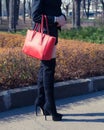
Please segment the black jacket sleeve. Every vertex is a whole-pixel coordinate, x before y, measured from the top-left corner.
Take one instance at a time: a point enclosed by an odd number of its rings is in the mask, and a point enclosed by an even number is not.
[[[32,18],[34,22],[40,22],[41,21],[42,9],[42,0],[32,0]]]
[[[36,22],[40,23],[41,21],[41,17],[43,13],[44,15],[43,9],[44,7],[42,6],[45,4],[41,3],[44,1],[43,0],[32,0],[32,18],[34,22]],[[54,22],[54,16],[47,15],[48,22],[49,24],[53,24]]]

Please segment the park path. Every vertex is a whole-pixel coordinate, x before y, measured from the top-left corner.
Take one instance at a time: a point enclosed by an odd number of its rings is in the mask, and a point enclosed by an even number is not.
[[[62,121],[56,122],[52,121],[52,120],[50,116],[47,117],[47,121],[45,121],[43,116],[40,113],[38,117],[35,116],[35,113],[34,106],[32,106],[21,108],[15,109],[8,111],[0,113],[0,130],[104,130],[104,91],[99,91],[101,92],[92,93],[85,95],[78,96],[59,100],[56,101],[58,112],[62,113],[64,114],[63,119]]]

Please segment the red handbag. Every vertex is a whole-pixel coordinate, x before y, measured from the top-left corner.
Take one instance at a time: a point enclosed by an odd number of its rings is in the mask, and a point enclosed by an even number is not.
[[[52,57],[52,53],[55,43],[56,39],[57,38],[49,35],[48,35],[49,33],[49,31],[48,34],[45,34],[43,33],[43,29],[44,21],[46,21],[46,26],[48,32],[48,23],[47,18],[47,17],[43,15],[42,16],[42,21],[41,19],[40,30],[39,28],[37,32],[36,29],[36,28],[33,30],[28,30],[26,36],[24,45],[22,49],[23,53],[24,53],[35,58],[42,60],[50,60]]]

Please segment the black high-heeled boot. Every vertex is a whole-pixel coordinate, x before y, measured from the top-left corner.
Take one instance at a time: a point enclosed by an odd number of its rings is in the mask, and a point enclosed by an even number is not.
[[[38,108],[41,109],[41,110],[44,116],[45,114],[46,116],[51,114],[48,113],[50,112],[45,111],[43,106],[45,105],[40,103],[39,103],[38,99],[35,103],[36,116],[38,116],[37,108],[38,110]]]
[[[40,67],[38,75],[37,88],[37,98],[35,102],[36,116],[37,114],[37,108],[40,108],[42,111],[44,116],[45,115],[49,115],[49,113],[44,111],[44,108],[43,107],[45,103],[45,96],[43,84],[43,66],[41,62]]]
[[[62,120],[62,114],[57,113],[55,102],[54,95],[54,75],[55,71],[56,59],[53,59],[49,61],[43,61],[44,68],[43,71],[43,79],[45,94],[45,100],[44,111],[47,111],[51,116],[52,114],[52,120],[54,121],[58,121]],[[46,120],[46,116],[45,114],[45,118]]]
[[[61,121],[62,119],[62,114],[58,113],[57,112],[55,102],[54,95],[52,91],[47,91],[47,100],[44,106],[44,111],[50,113],[48,114],[52,115],[52,120],[55,121]],[[46,116],[47,116],[45,113],[45,120],[47,120]],[[52,90],[51,88],[50,90]]]

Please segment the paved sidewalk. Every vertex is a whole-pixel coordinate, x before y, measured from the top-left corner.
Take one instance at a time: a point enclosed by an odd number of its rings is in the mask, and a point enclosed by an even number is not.
[[[97,77],[93,77],[85,79],[81,79],[65,81],[55,83],[55,98],[57,99],[61,99],[69,97],[77,96],[90,93],[99,91],[104,90],[104,76],[99,76]],[[37,85],[32,85],[34,86],[30,86],[21,88],[10,89],[10,90],[0,92],[0,112],[1,112],[12,109],[12,108],[16,108],[20,107],[29,106],[34,104],[34,100],[36,99],[37,95]]]
[[[59,100],[56,101],[58,112],[62,113],[64,114],[63,119],[62,121],[56,122],[52,121],[50,116],[47,117],[47,121],[45,121],[43,116],[41,115],[40,114],[37,118],[35,115],[34,106],[26,107],[12,110],[0,113],[0,130],[104,130],[104,91],[99,91],[101,92],[92,93],[85,95],[68,98]]]

